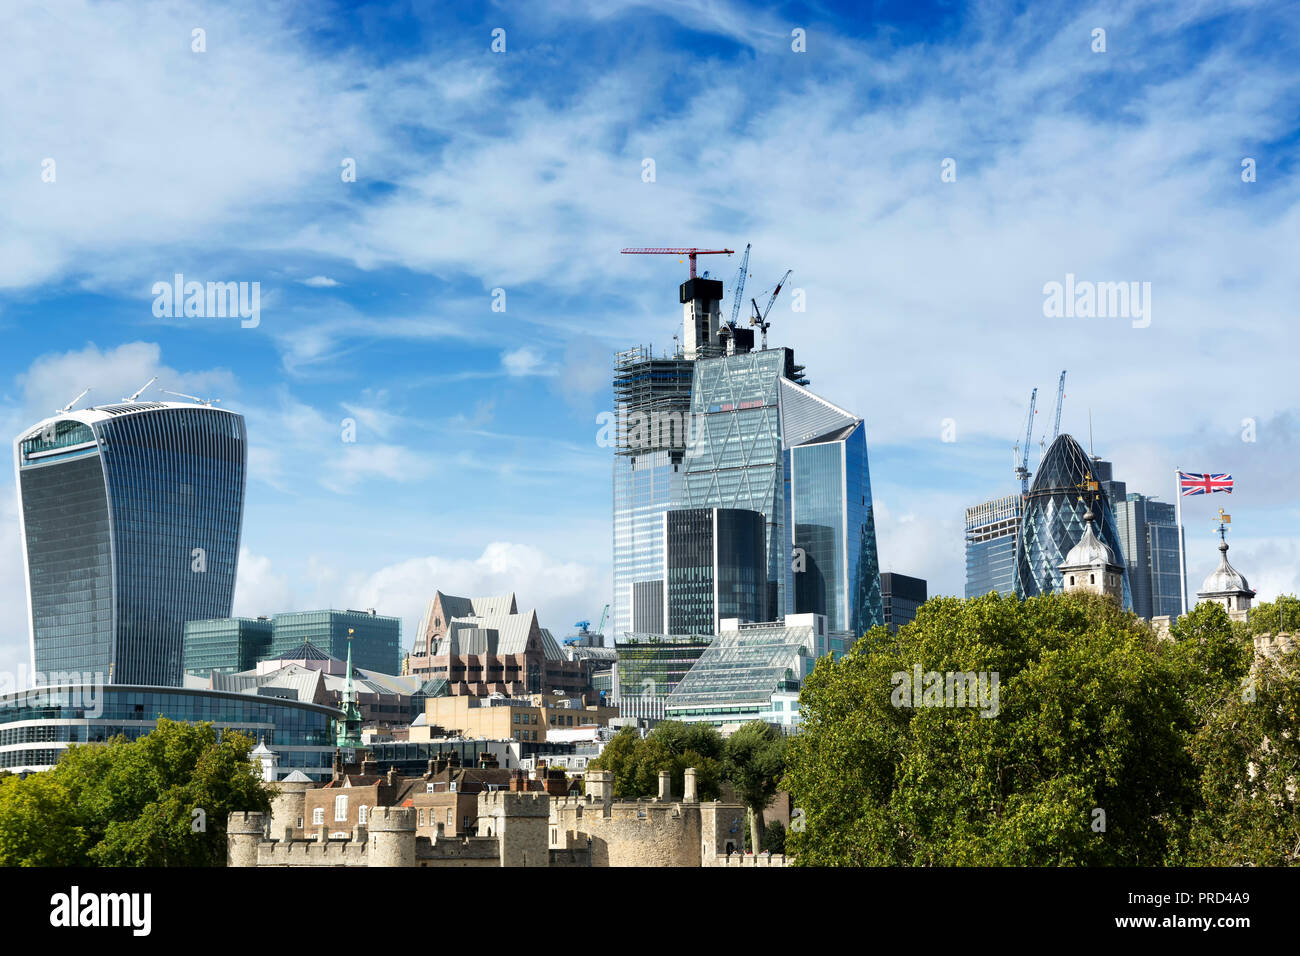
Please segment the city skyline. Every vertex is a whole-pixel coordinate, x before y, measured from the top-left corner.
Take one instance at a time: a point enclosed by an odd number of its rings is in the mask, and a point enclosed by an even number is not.
[[[615,352],[641,342],[666,352],[681,322],[676,290],[687,269],[672,258],[619,257],[619,247],[663,241],[753,248],[748,289],[761,291],[795,270],[773,314],[770,345],[794,348],[816,390],[866,419],[881,569],[926,578],[932,595],[963,593],[963,508],[1015,490],[1010,447],[1022,437],[1024,395],[1070,369],[1061,431],[1086,436],[1132,490],[1172,504],[1175,469],[1232,472],[1234,497],[1184,502],[1189,592],[1217,565],[1216,507],[1234,512],[1233,560],[1264,599],[1300,589],[1300,521],[1286,477],[1300,454],[1300,421],[1287,374],[1294,295],[1290,255],[1300,193],[1294,169],[1297,100],[1278,8],[1186,12],[1036,9],[995,24],[967,11],[931,30],[899,13],[867,27],[831,7],[801,22],[722,2],[705,15],[629,4],[454,13],[455,30],[408,12],[402,28],[359,20],[355,38],[317,26],[303,7],[249,24],[238,9],[207,14],[207,52],[191,53],[189,18],[157,10],[92,8],[49,48],[37,10],[20,10],[0,46],[18,81],[2,99],[13,120],[0,199],[12,222],[0,262],[0,420],[10,440],[89,385],[86,405],[112,402],[159,374],[158,386],[215,398],[247,419],[251,455],[234,615],[327,607],[370,607],[401,618],[407,647],[434,588],[465,595],[517,591],[558,637],[610,601],[610,451],[596,442]],[[1043,286],[1068,280],[1152,282],[1148,319],[1046,317]],[[261,283],[258,323],[155,309],[155,284],[188,281]],[[0,607],[26,614],[13,470],[0,470]],[[12,633],[0,645],[0,668],[26,663],[26,641]],[[727,285],[727,308],[738,255],[700,262]],[[507,53],[489,52],[490,30],[508,30]],[[808,29],[807,53],[790,51],[791,28]],[[305,120],[281,104],[306,99],[319,107]],[[1088,48],[1092,28],[1108,29],[1107,53]],[[159,134],[156,116],[179,116],[179,128]],[[47,73],[54,57],[73,65],[65,77]],[[1242,159],[1257,162],[1258,179],[1242,181]],[[944,159],[955,159],[955,182],[941,179]],[[686,94],[675,73],[701,82]],[[357,181],[339,178],[351,157]]]

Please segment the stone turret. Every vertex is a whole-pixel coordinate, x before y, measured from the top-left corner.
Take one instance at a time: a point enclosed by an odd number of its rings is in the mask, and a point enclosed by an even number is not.
[[[266,815],[260,812],[235,812],[230,814],[227,823],[227,865],[233,867],[257,867],[258,849],[263,839],[266,822]]]
[[[1219,549],[1221,556],[1219,566],[1206,578],[1197,594],[1198,602],[1210,602],[1222,604],[1232,620],[1246,621],[1256,592],[1250,588],[1245,577],[1230,564],[1227,557],[1229,547],[1226,542],[1224,523],[1222,519],[1218,528],[1221,538]]]
[[[1109,597],[1118,602],[1122,601],[1124,568],[1108,545],[1101,541],[1093,530],[1094,515],[1090,507],[1084,516],[1084,533],[1058,567],[1062,574],[1063,592],[1068,593],[1081,591],[1093,593]]]
[[[613,802],[613,775],[611,771],[595,770],[588,770],[585,774],[585,793],[592,802],[600,804],[607,810]]]
[[[549,867],[548,823],[550,814],[550,796],[539,792],[485,791],[478,797],[479,835],[495,837],[498,841],[500,865],[504,867]]]
[[[371,866],[393,867],[397,866],[408,867],[416,865],[416,812],[414,808],[400,807],[377,807],[370,810],[368,822],[369,846],[367,864]]]

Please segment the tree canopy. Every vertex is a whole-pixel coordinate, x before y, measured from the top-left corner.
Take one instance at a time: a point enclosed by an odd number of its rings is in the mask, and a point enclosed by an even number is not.
[[[191,725],[160,718],[154,731],[132,742],[120,736],[104,744],[71,746],[52,770],[23,777],[0,776],[0,866],[221,866],[226,862],[225,825],[229,813],[237,810],[268,811],[270,794],[249,754],[255,742],[237,730],[218,733],[211,723]]]
[[[613,738],[590,767],[609,771],[613,774],[614,796],[618,799],[633,799],[658,795],[658,774],[665,769],[671,774],[673,793],[680,796],[684,793],[685,770],[694,767],[697,771],[697,789],[700,800],[715,800],[719,796],[722,765],[723,741],[717,730],[711,726],[673,721],[661,721],[644,739],[634,728],[624,728]]]
[[[1294,799],[1283,799],[1284,780],[1295,781],[1295,737],[1294,659],[1270,678],[1258,673],[1255,701],[1244,701],[1241,688],[1250,670],[1251,646],[1218,606],[1205,604],[1174,624],[1171,641],[1157,639],[1149,625],[1107,600],[1087,595],[1043,596],[1024,601],[993,595],[971,600],[948,598],[930,600],[896,635],[875,627],[841,660],[821,659],[801,691],[802,732],[791,740],[785,784],[799,813],[786,842],[802,865],[1150,865],[1217,861],[1211,847],[1231,835],[1209,826],[1232,827],[1226,806],[1268,831],[1259,841],[1277,851],[1294,833]],[[928,693],[930,673],[982,674],[997,677],[995,706],[961,706],[948,695]],[[1269,775],[1261,796],[1277,807],[1276,822],[1267,826],[1246,811],[1241,788],[1250,761]],[[919,683],[911,675],[926,676],[927,693],[900,702],[899,686]],[[1223,729],[1237,727],[1238,744]]]

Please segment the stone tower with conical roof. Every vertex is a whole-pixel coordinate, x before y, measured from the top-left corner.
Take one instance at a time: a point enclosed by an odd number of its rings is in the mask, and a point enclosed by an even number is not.
[[[1222,519],[1219,526],[1221,541],[1219,548],[1221,555],[1220,564],[1204,581],[1201,588],[1197,593],[1198,603],[1208,601],[1223,605],[1232,620],[1246,621],[1256,591],[1249,588],[1247,580],[1228,561],[1227,554],[1229,547],[1226,542],[1226,528]]]
[[[1113,550],[1097,536],[1093,527],[1094,514],[1090,506],[1084,517],[1084,533],[1067,554],[1065,560],[1058,566],[1062,576],[1062,589],[1065,594],[1081,591],[1103,595],[1123,604],[1124,567],[1118,563]]]

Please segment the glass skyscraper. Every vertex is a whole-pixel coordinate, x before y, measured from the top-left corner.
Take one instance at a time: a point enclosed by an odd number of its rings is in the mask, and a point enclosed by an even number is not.
[[[697,361],[692,391],[693,437],[686,458],[686,503],[691,507],[737,508],[761,512],[766,520],[767,581],[767,620],[797,613],[824,613],[836,651],[883,619],[864,421],[819,397],[801,385],[790,349],[778,348]]]
[[[182,677],[182,638],[185,621],[230,616],[241,531],[247,451],[243,416],[204,404],[127,401],[61,413],[24,431],[15,441],[15,460],[28,599],[28,629],[35,680],[46,681],[60,674],[101,674],[105,681],[119,684],[180,685]]]
[[[965,598],[974,598],[993,592],[1003,595],[1015,594],[1014,576],[1015,570],[1016,544],[1022,515],[1023,501],[1021,495],[1017,493],[992,499],[966,509],[965,537],[966,543],[966,573]]]
[[[1026,501],[1016,550],[1015,593],[1023,598],[1045,593],[1062,593],[1063,583],[1059,566],[1084,533],[1084,513],[1091,507],[1097,517],[1097,536],[1111,549],[1117,560],[1123,561],[1123,552],[1114,514],[1107,492],[1098,478],[1095,463],[1071,436],[1063,434],[1056,438],[1043,457]],[[1133,610],[1133,599],[1129,572],[1124,570],[1122,607]]]
[[[1129,571],[1135,613],[1144,618],[1165,615],[1176,617],[1182,613],[1179,540],[1175,506],[1131,491],[1114,502],[1115,516],[1125,563]]]
[[[730,618],[751,622],[763,620],[766,594],[765,523],[762,513],[738,509],[675,509],[665,513],[665,632],[673,634],[716,634],[719,620]]]
[[[614,467],[612,632],[616,640],[632,631],[661,631],[663,622],[643,614],[639,621],[633,619],[634,596],[642,610],[662,605],[663,513],[683,504],[684,459],[690,418],[690,394],[694,362],[679,355],[655,357],[648,348],[635,348],[618,354],[615,359],[614,393],[617,428]]]

